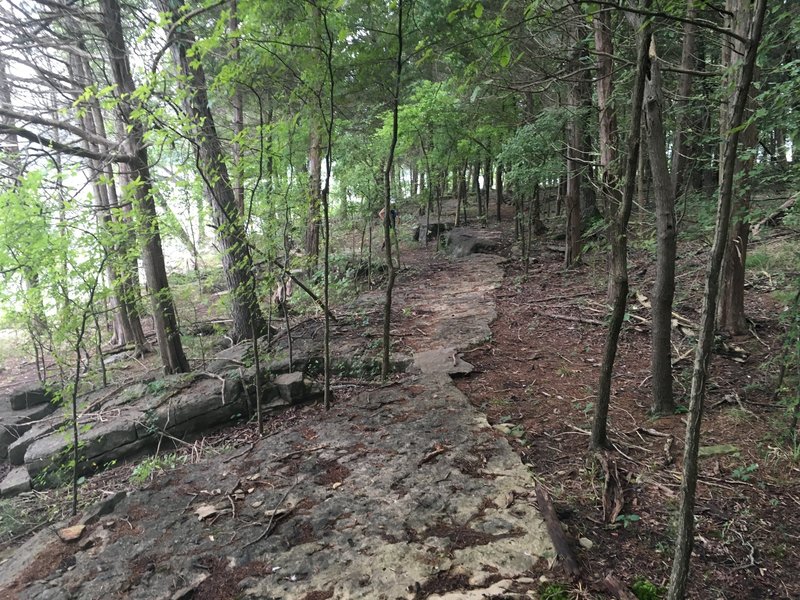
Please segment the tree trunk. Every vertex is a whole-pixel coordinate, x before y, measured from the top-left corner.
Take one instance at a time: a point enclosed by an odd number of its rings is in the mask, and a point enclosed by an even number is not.
[[[174,60],[181,74],[186,96],[184,103],[186,113],[196,128],[194,132],[199,171],[204,180],[211,205],[215,230],[222,257],[222,264],[230,294],[230,301],[233,330],[231,336],[235,342],[266,334],[267,328],[255,291],[253,262],[242,220],[242,216],[238,211],[222,148],[208,100],[206,79],[202,64],[198,61],[189,61],[188,53],[194,43],[194,34],[186,25],[182,25],[174,34],[172,49]],[[175,0],[159,0],[162,11],[171,12],[178,9],[175,5]],[[257,331],[251,330],[254,323]]]
[[[619,190],[610,189],[609,202],[617,202],[615,213],[611,217],[609,230],[611,246],[610,281],[612,312],[608,326],[603,361],[601,366],[591,439],[591,446],[594,450],[608,446],[607,431],[608,410],[610,403],[611,381],[619,337],[627,303],[628,286],[627,259],[627,228],[636,187],[636,172],[638,160],[644,87],[647,65],[647,55],[651,33],[650,21],[639,32],[636,71],[631,106],[630,128],[628,134],[624,175],[624,188],[620,197]],[[610,29],[602,23],[596,25],[595,31],[600,33],[602,37],[610,36]],[[602,47],[611,54],[610,39],[603,39]],[[613,139],[616,134],[613,127],[607,129],[606,140]],[[606,184],[617,180],[611,177],[603,177]],[[644,0],[643,7],[649,8],[651,0]],[[605,149],[606,156],[611,156],[609,149]]]
[[[657,242],[656,276],[651,300],[652,308],[652,346],[651,367],[652,411],[656,414],[671,414],[674,410],[671,359],[671,317],[675,286],[676,235],[675,198],[667,162],[665,133],[662,116],[664,104],[659,60],[653,40],[650,53],[650,71],[645,83],[645,106],[650,169],[652,174],[656,216]]]
[[[119,259],[129,256],[136,240],[125,234],[113,235],[113,222],[116,220],[111,211],[119,206],[116,188],[116,180],[111,164],[90,159],[91,178],[95,196],[95,203],[98,226],[106,232],[104,239],[110,240],[107,250],[110,255],[106,268],[107,281],[113,291],[112,306],[114,310],[112,343],[121,345],[133,343],[135,356],[143,356],[150,348],[144,334],[137,306],[137,289],[134,288],[133,283],[138,287],[138,279],[134,282],[130,282],[120,275],[121,266],[123,271],[126,265],[120,265]],[[85,129],[96,136],[107,139],[104,115],[96,98],[88,99],[89,107],[83,114],[82,121]],[[70,70],[74,79],[86,88],[96,83],[91,71],[91,67],[85,55],[71,54],[70,59]],[[95,151],[101,151],[100,147],[87,141],[86,148]],[[127,268],[133,270],[137,268],[136,262],[128,263]],[[83,42],[79,41],[79,47],[84,50]]]
[[[755,160],[752,154],[744,159],[737,158],[735,171],[738,175],[737,192],[732,199],[731,209],[733,222],[723,261],[721,287],[717,310],[718,327],[723,330],[732,334],[741,334],[748,330],[744,307],[744,291],[747,250],[750,231],[749,214],[752,196],[750,174]],[[750,18],[750,5],[740,0],[728,0],[728,8],[734,15],[733,30],[743,36],[747,36]],[[740,135],[740,145],[748,150],[755,148],[758,142],[758,136],[755,124],[751,121]],[[744,43],[732,39],[728,65],[732,67],[745,53]],[[754,100],[751,93],[745,108],[744,122],[748,120],[753,111]],[[727,112],[728,108],[725,104],[722,112]],[[727,126],[727,119],[721,126]]]
[[[389,151],[384,170],[384,207],[385,213],[383,221],[386,260],[388,270],[388,274],[384,306],[383,323],[382,360],[381,375],[383,382],[388,378],[390,367],[391,329],[391,317],[392,295],[396,274],[396,270],[393,262],[390,235],[391,203],[391,176],[395,151],[398,139],[399,119],[399,100],[403,58],[403,0],[397,0],[397,51],[395,64],[396,70],[393,84],[392,107],[392,130]]]
[[[309,201],[305,242],[306,255],[312,260],[311,269],[315,268],[317,264],[319,255],[320,229],[321,183],[321,142],[316,119],[310,124],[308,161],[309,177]]]
[[[147,282],[151,298],[155,327],[164,370],[168,373],[189,372],[189,365],[182,348],[175,309],[167,278],[154,200],[152,194],[152,183],[146,146],[144,142],[144,125],[132,116],[135,107],[129,103],[136,89],[131,72],[121,22],[121,15],[118,0],[100,0],[103,16],[103,28],[109,53],[110,65],[120,98],[118,109],[126,128],[128,149],[133,158],[129,165],[130,173],[133,180],[138,182],[134,189],[134,202],[139,213],[139,238],[143,246],[143,260]]]
[[[483,205],[480,184],[480,162],[476,162],[473,166],[473,170],[472,174],[473,178],[473,184],[475,191],[476,196],[477,212],[479,221],[483,214]]]
[[[244,128],[243,95],[240,85],[235,84],[235,88],[232,99],[233,111],[233,130],[235,138],[231,147],[234,175],[234,182],[233,187],[235,204],[239,215],[246,216],[244,201],[244,189],[240,138]],[[239,26],[238,13],[238,0],[230,0],[231,11],[229,23],[229,32],[232,38],[231,44],[233,61],[237,64],[240,58],[238,31]]]
[[[696,26],[693,22],[697,15],[697,11],[693,0],[687,0],[686,19],[683,25],[683,36],[681,56],[681,67],[682,71],[679,75],[677,97],[673,107],[676,118],[672,149],[671,164],[671,183],[674,195],[679,197],[688,183],[687,179],[688,150],[686,126],[688,119],[687,113],[692,86],[692,73],[696,68],[695,52]]]
[[[503,171],[502,164],[498,163],[496,171],[495,186],[496,184],[496,212],[497,222],[501,223],[501,207],[504,200],[503,181]]]
[[[565,198],[566,221],[565,268],[573,266],[579,259],[582,247],[581,240],[582,230],[581,207],[581,188],[584,168],[582,164],[584,153],[584,138],[582,118],[579,110],[583,103],[583,86],[579,75],[575,75],[576,79],[570,83],[568,101],[571,117],[567,127],[567,169]],[[580,69],[580,59],[584,52],[582,35],[576,20],[570,26],[570,38],[573,44],[569,70],[574,72]],[[580,8],[575,5],[575,11],[580,12]]]
[[[491,158],[486,157],[484,164],[484,183],[485,191],[484,195],[485,201],[484,213],[485,217],[485,224],[488,224],[490,211],[490,195],[493,171]]]
[[[675,548],[667,600],[681,600],[685,598],[693,543],[695,498],[698,473],[698,456],[706,382],[714,334],[715,310],[720,281],[720,276],[730,220],[734,178],[740,127],[743,121],[766,9],[766,0],[756,0],[740,75],[730,116],[727,125],[728,136],[726,141],[716,221],[715,234],[706,280],[700,329],[693,370],[683,464],[683,471]],[[739,6],[741,12],[745,12],[745,6]],[[740,11],[738,16],[745,21]]]

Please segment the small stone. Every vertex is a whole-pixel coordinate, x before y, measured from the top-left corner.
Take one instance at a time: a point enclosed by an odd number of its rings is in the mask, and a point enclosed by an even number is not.
[[[580,537],[579,542],[580,546],[588,550],[590,550],[593,546],[593,542],[589,539],[584,537]]]
[[[65,542],[72,542],[78,540],[83,534],[87,526],[78,524],[74,526],[61,529],[57,532],[60,539]]]

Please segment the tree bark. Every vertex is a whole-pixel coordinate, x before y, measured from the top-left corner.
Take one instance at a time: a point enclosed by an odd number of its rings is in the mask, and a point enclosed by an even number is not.
[[[394,161],[395,151],[398,139],[399,119],[399,99],[403,60],[403,0],[397,0],[397,51],[395,65],[395,76],[393,84],[392,107],[392,131],[389,150],[384,169],[384,216],[383,223],[386,259],[388,272],[384,306],[383,323],[382,358],[381,377],[384,382],[388,378],[390,367],[391,329],[391,316],[392,296],[396,275],[396,270],[393,262],[390,235],[391,207],[391,177]]]
[[[692,87],[692,72],[696,67],[695,53],[696,25],[692,22],[696,17],[697,11],[693,0],[687,0],[686,19],[683,25],[683,37],[680,63],[682,71],[678,77],[679,81],[676,100],[673,107],[676,117],[671,159],[671,183],[674,195],[679,196],[687,185],[688,148],[686,126],[688,119],[687,113]]]
[[[243,95],[241,87],[234,82],[235,88],[232,99],[233,111],[233,130],[235,138],[232,144],[231,149],[234,172],[234,182],[233,187],[235,204],[239,215],[246,216],[244,201],[244,189],[242,165],[242,156],[240,138],[244,128]],[[231,10],[229,25],[229,32],[232,37],[231,45],[232,51],[232,57],[235,62],[239,62],[240,56],[238,33],[239,24],[238,15],[238,0],[231,0],[230,4]]]
[[[100,0],[103,17],[103,30],[108,48],[111,69],[120,99],[118,109],[127,132],[127,142],[132,159],[128,164],[132,180],[137,182],[133,194],[133,199],[139,214],[138,227],[139,238],[143,246],[143,260],[147,282],[151,298],[155,327],[164,370],[168,373],[189,372],[189,365],[182,348],[175,308],[168,283],[155,206],[152,194],[152,183],[146,146],[144,142],[144,128],[142,123],[132,116],[135,107],[131,105],[131,99],[136,89],[130,68],[121,22],[120,6],[118,0]]]
[[[652,307],[652,344],[651,369],[652,411],[656,414],[671,414],[674,410],[671,359],[671,322],[675,283],[676,235],[675,198],[667,162],[665,132],[662,118],[664,102],[659,58],[656,53],[655,41],[651,41],[650,70],[645,82],[645,97],[644,101],[650,168],[652,176],[656,215],[657,244],[656,275],[651,301]]]
[[[629,286],[627,268],[627,229],[636,188],[636,172],[638,160],[645,78],[647,70],[647,57],[651,33],[651,26],[648,20],[639,33],[636,68],[631,105],[630,129],[628,133],[624,174],[624,188],[621,194],[617,190],[608,197],[610,202],[617,202],[615,213],[611,215],[609,226],[609,236],[611,244],[611,256],[609,272],[612,312],[609,323],[599,381],[591,438],[591,447],[596,450],[608,446],[607,423],[611,392],[611,381],[620,331],[623,323]],[[600,34],[609,36],[611,31],[600,23]],[[610,50],[610,40],[605,39],[602,46]],[[643,0],[642,7],[649,8],[651,0]],[[605,178],[606,185],[617,180],[616,178]],[[614,135],[612,127],[607,133]]]
[[[215,230],[222,257],[222,264],[231,298],[231,314],[233,322],[232,338],[236,342],[265,334],[267,330],[266,322],[259,305],[254,283],[255,273],[241,214],[238,210],[222,147],[208,99],[205,72],[199,61],[189,62],[188,53],[195,40],[193,32],[185,24],[174,29],[172,48],[174,60],[182,76],[182,83],[186,96],[184,103],[186,113],[196,128],[193,133],[199,171],[204,180],[211,205]],[[178,8],[174,0],[158,0],[162,11],[171,13]],[[257,331],[252,329],[254,323]]]
[[[498,162],[496,170],[495,180],[496,190],[496,212],[497,222],[501,223],[501,207],[504,200],[503,181],[503,170],[502,165]]]
[[[717,312],[718,328],[735,335],[746,332],[748,328],[744,308],[744,292],[746,261],[750,229],[749,216],[752,194],[749,178],[755,159],[752,154],[744,159],[737,159],[735,170],[739,175],[738,192],[733,196],[731,208],[733,223],[727,243],[722,269],[723,273]],[[749,1],[737,0],[728,0],[727,8],[734,15],[733,30],[742,35],[746,35],[751,13]],[[748,149],[754,148],[758,142],[758,133],[754,123],[750,122],[740,136],[740,145]],[[728,66],[732,67],[745,52],[744,44],[737,40],[731,40],[731,51],[728,57]],[[751,93],[745,108],[744,122],[748,120],[754,101]],[[728,108],[723,105],[723,112]]]
[[[308,167],[309,171],[309,202],[305,246],[306,255],[312,259],[311,269],[316,267],[319,255],[320,227],[321,183],[321,141],[317,123],[313,118],[310,125],[309,140]]]
[[[695,497],[698,473],[698,455],[707,375],[714,335],[715,309],[720,282],[721,269],[729,227],[739,135],[755,67],[755,61],[766,11],[766,0],[756,0],[740,75],[736,89],[732,110],[727,125],[728,136],[725,145],[714,240],[707,273],[699,337],[695,356],[690,396],[688,420],[686,431],[680,506],[678,516],[676,541],[667,600],[683,600],[686,595],[690,560],[693,546]]]
[[[567,127],[567,169],[565,199],[566,220],[565,263],[566,268],[573,266],[579,259],[582,247],[581,190],[584,169],[582,162],[584,155],[584,138],[581,108],[583,104],[583,87],[580,75],[576,75],[569,88],[568,102],[571,117]],[[581,68],[581,57],[585,51],[579,26],[575,20],[570,26],[570,36],[573,46],[571,53],[569,70],[575,72]],[[573,5],[576,12],[580,12],[578,5]]]

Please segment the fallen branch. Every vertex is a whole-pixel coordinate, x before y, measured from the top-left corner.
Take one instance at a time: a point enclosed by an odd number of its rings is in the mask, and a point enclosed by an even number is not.
[[[573,322],[603,326],[607,325],[603,322],[595,319],[589,319],[556,314],[538,310],[536,309],[532,309],[533,313],[550,318],[563,320]]]
[[[255,544],[267,537],[273,530],[273,524],[277,525],[276,518],[276,514],[280,518],[284,518],[293,512],[294,507],[292,507],[286,511],[279,514],[278,510],[283,503],[297,484],[298,482],[296,481],[287,491],[272,511],[266,530],[254,540],[244,545],[243,549]]]
[[[212,373],[208,372],[202,372],[197,375],[209,378],[218,379],[221,383],[221,397],[222,405],[225,406],[225,386],[226,382],[225,378],[217,374]]]
[[[325,312],[326,312],[332,321],[336,322],[337,320],[336,316],[331,312],[322,300],[301,281],[288,270],[283,267],[278,261],[274,261],[275,266],[282,271],[286,275],[305,292],[309,295],[316,304]]]
[[[440,445],[437,444],[434,450],[429,453],[419,461],[418,460],[417,466],[418,468],[434,459],[434,458],[443,453],[449,449],[449,447]]]
[[[794,196],[781,205],[777,210],[754,225],[752,229],[752,234],[753,238],[758,237],[761,229],[766,225],[773,227],[780,224],[796,202],[798,196]]]
[[[573,578],[579,578],[581,573],[579,566],[566,537],[562,526],[557,516],[553,505],[546,490],[541,484],[536,483],[536,494],[539,510],[545,521],[550,538],[557,553],[562,558],[562,564],[566,573]]]
[[[557,295],[541,298],[537,298],[530,301],[530,303],[535,303],[552,301],[559,300],[564,300],[577,298],[595,294],[595,292],[591,290],[569,295]]]
[[[306,453],[314,452],[327,447],[327,443],[313,448],[305,448],[291,452],[278,458],[274,458],[271,462],[280,462],[289,458]]]
[[[252,451],[255,445],[255,442],[250,443],[249,447],[243,451],[227,458],[222,461],[223,463],[227,463],[240,457],[245,455],[251,451]]]

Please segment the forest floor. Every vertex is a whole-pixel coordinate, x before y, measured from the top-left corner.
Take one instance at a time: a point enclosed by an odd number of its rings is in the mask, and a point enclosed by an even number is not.
[[[488,230],[501,241],[502,284],[490,293],[495,316],[490,335],[458,355],[477,368],[455,381],[477,416],[504,432],[463,446],[483,459],[483,473],[452,449],[467,441],[443,444],[441,414],[386,405],[386,423],[362,426],[363,444],[340,446],[325,435],[343,435],[326,429],[371,419],[370,392],[374,399],[386,391],[351,380],[338,381],[334,412],[341,410],[339,425],[315,407],[288,412],[268,424],[269,440],[259,442],[253,424],[237,425],[202,439],[205,452],[216,447],[229,454],[198,458],[199,465],[185,464],[166,475],[151,476],[126,521],[106,532],[115,543],[139,532],[151,519],[144,513],[180,503],[178,516],[152,540],[156,547],[190,546],[201,560],[195,511],[184,508],[223,488],[222,503],[214,509],[221,514],[229,499],[234,517],[212,514],[215,536],[229,540],[228,552],[242,551],[258,530],[242,529],[243,509],[238,526],[224,524],[236,520],[236,491],[249,487],[260,464],[285,461],[278,471],[282,478],[313,468],[308,475],[329,492],[320,494],[271,481],[265,486],[274,493],[261,501],[275,511],[287,505],[303,515],[331,500],[331,489],[355,484],[357,475],[378,467],[366,461],[376,451],[367,438],[376,433],[375,447],[388,443],[382,429],[402,429],[419,420],[434,419],[439,432],[429,439],[420,437],[418,468],[429,463],[442,470],[441,478],[471,473],[485,489],[499,478],[487,477],[487,457],[503,457],[504,469],[514,469],[499,448],[511,447],[534,480],[548,489],[571,542],[582,573],[576,581],[542,560],[519,572],[512,588],[485,597],[608,598],[602,580],[611,573],[644,599],[646,591],[667,585],[674,539],[674,516],[680,482],[685,414],[655,419],[649,415],[649,312],[646,299],[653,284],[652,254],[634,247],[630,257],[631,306],[623,329],[613,380],[610,437],[614,448],[602,458],[588,452],[588,433],[605,337],[605,262],[600,254],[565,272],[561,255],[548,249],[549,241],[536,245],[526,272],[513,241],[510,218]],[[708,454],[702,461],[697,505],[697,530],[689,597],[699,599],[800,598],[800,452],[782,440],[787,421],[784,409],[773,400],[774,366],[781,347],[780,309],[768,276],[750,276],[747,310],[752,333],[727,342],[728,354],[713,357],[702,442]],[[398,301],[393,312],[395,349],[408,355],[425,351],[448,333],[459,314],[435,308],[436,298],[447,299],[448,287],[477,273],[454,271],[455,262],[431,248],[409,245],[401,249],[404,267],[398,279]],[[472,512],[461,528],[441,523],[396,530],[381,522],[380,540],[386,547],[413,546],[428,537],[450,541],[440,550],[453,554],[519,536],[515,528],[503,534],[488,528],[486,495],[475,491],[479,506],[462,500],[461,511]],[[195,597],[235,598],[239,593],[266,591],[253,582],[276,567],[262,562],[194,565],[194,571],[211,575],[204,583],[186,581]],[[698,323],[707,247],[681,250],[675,311],[687,323]],[[326,521],[286,521],[268,543],[286,547],[311,542],[316,529],[336,529],[339,520],[353,530],[346,514]],[[689,326],[674,332],[676,394],[680,402],[687,400],[693,354]],[[490,575],[477,584],[463,570],[443,570],[446,575],[409,591],[409,598],[497,583]],[[121,465],[86,481],[85,497],[98,497],[110,490],[130,490],[133,465]],[[159,576],[158,557],[129,548],[129,590]],[[401,488],[417,507],[432,501],[422,493],[443,485],[438,475]],[[74,555],[63,552],[47,557],[49,563],[78,581]],[[419,383],[398,374],[395,383],[409,399],[420,396]],[[376,481],[347,491],[347,498],[374,500]],[[65,586],[38,588],[39,597],[75,597]],[[275,596],[318,600],[337,597],[332,587],[302,595]],[[603,493],[608,482],[623,503],[604,507]],[[30,572],[11,589],[23,597],[35,579]],[[465,414],[468,412],[457,392],[438,393]],[[229,457],[246,452],[241,474],[227,466]],[[38,502],[65,502],[65,492],[44,492]],[[294,464],[301,448],[313,457],[308,466]],[[465,525],[486,525],[482,539]],[[182,451],[194,463],[197,443]],[[365,336],[364,328],[354,327],[343,335]],[[361,541],[352,536],[345,544],[361,549]],[[530,504],[518,488],[518,507]],[[422,429],[409,429],[405,435],[419,436]],[[183,532],[163,536],[172,527]]]
[[[666,588],[671,566],[686,424],[685,414],[655,419],[650,415],[650,316],[647,304],[655,272],[651,253],[632,250],[629,263],[632,293],[614,370],[609,434],[614,448],[606,457],[624,493],[624,505],[617,507],[615,519],[604,518],[603,490],[607,472],[587,450],[605,338],[605,264],[603,256],[587,257],[581,267],[564,271],[561,255],[548,250],[545,244],[534,249],[535,258],[526,273],[519,260],[507,263],[505,285],[496,293],[498,316],[492,327],[492,341],[467,354],[478,370],[457,384],[492,423],[509,423],[521,427],[514,445],[521,458],[551,490],[563,522],[573,540],[588,539],[590,548],[578,546],[578,557],[589,592],[585,597],[593,597],[604,574],[610,571],[633,588],[644,589],[647,581]],[[749,334],[725,340],[725,351],[713,355],[701,442],[708,455],[701,459],[696,511],[696,540],[692,561],[690,597],[704,599],[800,598],[800,449],[785,440],[789,420],[785,406],[776,402],[773,394],[784,332],[778,318],[783,307],[774,298],[775,286],[768,272],[749,273],[745,307],[751,328]],[[680,249],[675,312],[689,323],[699,323],[707,253],[705,245]],[[687,404],[694,356],[690,327],[673,329],[675,393],[679,403]],[[581,586],[566,586],[579,598]],[[762,253],[776,250],[762,243]],[[797,278],[797,272],[780,275]]]

